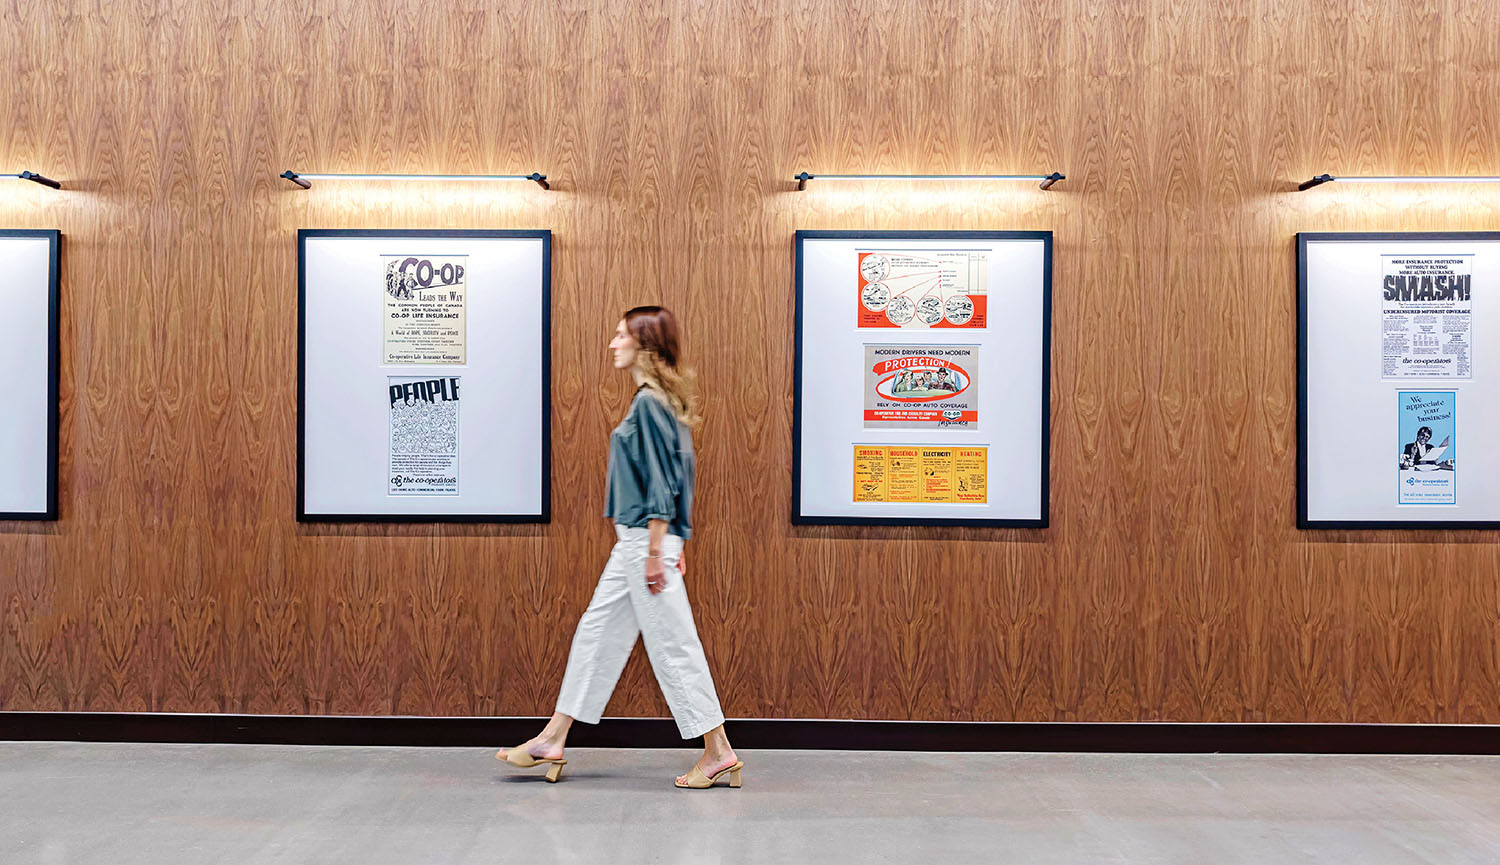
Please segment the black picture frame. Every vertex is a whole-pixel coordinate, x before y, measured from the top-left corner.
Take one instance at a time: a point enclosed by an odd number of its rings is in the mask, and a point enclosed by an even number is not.
[[[1308,377],[1308,247],[1309,243],[1338,242],[1488,241],[1500,241],[1500,232],[1473,231],[1467,232],[1297,232],[1298,317],[1297,486],[1297,508],[1296,525],[1299,530],[1487,530],[1500,529],[1500,520],[1334,520],[1309,518]]]
[[[0,229],[0,238],[45,238],[48,242],[48,263],[47,368],[45,372],[48,384],[46,445],[47,449],[45,509],[40,511],[20,511],[0,512],[0,521],[54,521],[59,519],[59,420],[60,366],[60,274],[61,232],[55,229]]]
[[[551,298],[551,230],[543,229],[299,229],[297,238],[298,300],[297,345],[298,357],[296,503],[296,521],[304,523],[549,523],[551,519]],[[474,514],[395,514],[309,513],[305,506],[306,338],[306,239],[323,237],[459,238],[464,239],[539,239],[542,243],[541,350],[541,434],[542,452],[540,508],[538,513]]]
[[[962,230],[796,230],[794,239],[795,281],[794,411],[793,422],[793,472],[791,521],[794,525],[1034,528],[1047,528],[1050,523],[1050,399],[1053,235],[1050,231]],[[802,511],[802,448],[804,309],[804,244],[805,240],[868,240],[882,242],[897,240],[988,240],[1001,241],[1030,240],[1043,242],[1042,306],[1041,313],[1041,464],[1039,518],[967,518],[869,517],[806,515]]]

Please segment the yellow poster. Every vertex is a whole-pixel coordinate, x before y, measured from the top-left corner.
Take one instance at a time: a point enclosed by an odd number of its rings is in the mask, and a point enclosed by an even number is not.
[[[920,487],[921,481],[919,448],[903,446],[885,446],[887,483],[885,502],[920,502]]]
[[[985,503],[987,494],[987,449],[982,447],[964,447],[955,449],[954,476],[954,501],[964,503]]]
[[[892,445],[855,445],[854,450],[854,482],[853,501],[860,502],[945,503],[985,503],[987,499],[987,447],[908,446]]]
[[[882,447],[856,446],[854,468],[854,491],[853,500],[857,502],[877,502],[885,500],[885,454]]]
[[[950,503],[955,501],[953,486],[954,448],[945,448],[923,447],[921,451],[922,493],[921,500],[925,502],[938,503]]]

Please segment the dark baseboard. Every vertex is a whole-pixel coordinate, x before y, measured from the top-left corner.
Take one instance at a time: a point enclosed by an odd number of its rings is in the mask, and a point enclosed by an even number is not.
[[[1500,754],[1500,725],[1202,723],[946,722],[742,719],[727,722],[736,749],[820,749],[926,751],[1180,753]],[[545,719],[529,717],[316,716],[148,713],[0,712],[0,740],[462,747],[497,747],[525,740],[536,732]],[[575,725],[568,744],[575,747],[675,748],[693,745],[680,739],[670,718],[608,718],[598,725]]]

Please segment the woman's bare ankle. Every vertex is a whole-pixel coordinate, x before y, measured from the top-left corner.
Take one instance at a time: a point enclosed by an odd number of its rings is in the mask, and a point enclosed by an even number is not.
[[[568,716],[557,713],[550,718],[541,733],[537,736],[535,741],[560,749],[565,747],[567,737],[573,720]]]

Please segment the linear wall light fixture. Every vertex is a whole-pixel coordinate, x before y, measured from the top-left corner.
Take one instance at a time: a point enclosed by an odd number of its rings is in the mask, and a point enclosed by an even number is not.
[[[1336,177],[1325,172],[1299,184],[1298,191],[1305,191],[1326,183],[1335,182],[1348,183],[1500,183],[1500,176],[1346,176]]]
[[[804,171],[794,176],[794,180],[798,181],[798,190],[805,190],[809,180],[924,180],[951,181],[1039,181],[1040,189],[1047,190],[1060,181],[1065,179],[1065,175],[1059,172],[1042,175],[950,175],[928,174],[825,174],[815,175]]]
[[[12,178],[22,180],[28,180],[53,189],[61,189],[61,182],[30,171],[23,171],[15,174],[8,174],[0,175],[0,177]]]
[[[551,189],[545,174],[534,173],[527,175],[460,175],[438,174],[385,174],[363,173],[346,174],[326,173],[299,173],[289,170],[279,175],[303,189],[310,189],[312,180],[327,180],[332,181],[347,180],[405,181],[470,182],[523,181],[535,182],[544,189]]]

